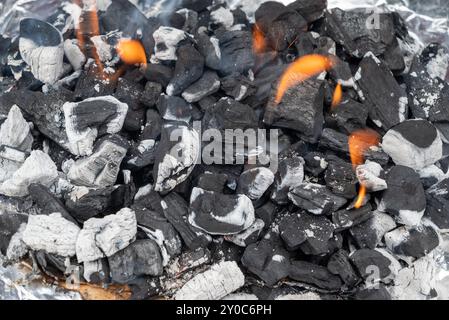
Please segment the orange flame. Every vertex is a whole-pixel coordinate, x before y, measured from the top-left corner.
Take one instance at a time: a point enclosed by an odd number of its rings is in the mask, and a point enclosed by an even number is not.
[[[379,144],[380,140],[379,134],[375,131],[370,129],[365,129],[363,130],[359,130],[352,133],[351,134],[348,141],[351,160],[354,170],[359,165],[364,164],[364,154],[370,147],[375,146]],[[361,207],[366,194],[366,189],[365,185],[361,184],[357,200],[354,206],[357,209]]]
[[[140,41],[128,39],[123,39],[119,41],[119,42],[116,48],[119,55],[122,60],[127,64],[142,64],[146,66],[147,62],[146,55],[145,51]]]
[[[288,67],[281,77],[278,87],[275,100],[275,104],[279,104],[287,90],[292,87],[308,79],[332,68],[334,64],[331,58],[326,56],[315,54],[311,54],[299,58]]]
[[[338,83],[336,87],[334,92],[332,101],[331,108],[334,108],[340,104],[342,99],[343,94],[342,89],[342,87],[340,83]]]
[[[259,54],[264,52],[266,47],[266,42],[264,34],[257,24],[256,24],[253,29],[253,51],[255,54]]]

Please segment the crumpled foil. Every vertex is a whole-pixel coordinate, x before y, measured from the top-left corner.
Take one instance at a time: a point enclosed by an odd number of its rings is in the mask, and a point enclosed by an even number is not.
[[[420,42],[420,46],[423,47],[432,42],[437,42],[449,46],[449,0],[328,0],[328,8],[339,8],[347,10],[357,8],[377,8],[381,11],[389,10],[398,12],[405,19],[410,31]],[[79,294],[63,290],[55,286],[45,285],[40,282],[30,280],[29,275],[20,264],[3,266],[3,260],[0,253],[0,300],[15,299],[23,300],[48,299],[80,299]],[[18,35],[20,20],[26,17],[45,19],[56,12],[62,3],[71,1],[57,0],[1,0],[0,5],[0,35],[14,37]],[[445,298],[449,298],[449,276],[449,235],[443,235],[441,243],[434,253],[438,267],[437,278],[438,288],[447,290],[439,293]],[[128,0],[139,6],[147,16],[155,16],[159,11],[169,10],[178,4],[180,0]],[[269,0],[226,0],[232,8],[241,7],[252,18],[256,9],[264,2]],[[278,0],[287,5],[295,0]],[[97,0],[104,3],[110,0]]]

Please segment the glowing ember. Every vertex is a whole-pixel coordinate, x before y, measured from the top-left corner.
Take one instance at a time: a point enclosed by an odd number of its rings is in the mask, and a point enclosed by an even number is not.
[[[331,58],[324,56],[316,54],[308,55],[299,58],[289,66],[283,74],[279,82],[279,83],[275,100],[276,105],[280,103],[286,91],[290,88],[308,79],[332,68],[334,64]]]
[[[364,154],[370,147],[379,145],[380,139],[379,134],[373,130],[369,129],[365,129],[363,130],[359,130],[352,133],[349,138],[349,150],[352,164],[355,169],[359,165],[364,164]],[[362,183],[359,190],[359,194],[355,205],[356,210],[361,207],[366,194],[366,188]]]
[[[334,92],[332,101],[331,108],[335,108],[337,106],[341,103],[343,93],[342,92],[342,87],[340,83],[338,83],[336,87]]]
[[[264,52],[266,47],[266,41],[263,33],[257,25],[255,25],[253,29],[253,51],[254,53],[259,54]]]
[[[123,39],[119,41],[119,42],[116,48],[119,55],[122,60],[127,64],[142,64],[146,66],[147,62],[145,51],[140,41],[128,39]]]

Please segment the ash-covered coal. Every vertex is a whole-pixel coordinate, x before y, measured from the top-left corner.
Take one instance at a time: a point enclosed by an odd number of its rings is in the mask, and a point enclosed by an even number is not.
[[[448,49],[437,43],[422,48],[408,32],[405,23],[396,12],[381,11],[377,30],[367,23],[372,14],[364,10],[327,9],[326,1],[297,0],[288,5],[272,1],[261,4],[252,17],[220,0],[184,0],[155,16],[152,8],[127,0],[110,0],[95,8],[73,4],[61,7],[57,14],[44,20],[22,19],[18,38],[0,37],[0,261],[9,263],[24,260],[33,264],[33,269],[62,282],[74,278],[86,285],[127,285],[131,298],[210,299],[449,299],[438,283],[437,274],[442,267],[440,253],[448,254],[444,236],[449,229],[449,118]]]

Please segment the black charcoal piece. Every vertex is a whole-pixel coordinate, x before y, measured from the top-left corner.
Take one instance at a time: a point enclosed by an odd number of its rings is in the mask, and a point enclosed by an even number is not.
[[[426,208],[426,198],[420,177],[413,169],[402,166],[394,166],[387,175],[387,180],[388,189],[384,191],[381,202],[379,205],[380,210],[394,215],[396,220],[400,223],[408,225],[418,225],[420,222]]]
[[[268,189],[274,181],[274,176],[273,172],[269,169],[264,167],[258,167],[251,169],[247,170],[242,173],[238,181],[238,184],[236,192],[247,196],[252,200],[258,200]]]
[[[160,83],[148,81],[145,86],[144,90],[141,94],[140,101],[143,104],[147,107],[152,107],[156,105],[162,92],[162,86]]]
[[[155,154],[155,161],[153,171],[153,176],[155,183],[154,190],[160,192],[167,192],[173,189],[179,184],[185,181],[192,171],[197,161],[199,154],[199,134],[193,129],[182,123],[171,122],[164,125],[162,129],[162,133],[161,140]],[[173,154],[173,150],[177,150],[177,154]],[[177,148],[172,150],[173,147]]]
[[[440,78],[441,80],[445,80],[447,75],[447,70],[449,66],[448,60],[449,56],[449,49],[445,45],[440,43],[435,42],[431,43],[424,49],[419,57],[420,62],[424,65],[427,71],[432,78]]]
[[[93,97],[105,96],[112,95],[116,87],[117,81],[107,75],[104,75],[100,68],[94,63],[89,64],[84,71],[83,70],[78,80],[74,91],[74,95],[76,99],[81,100],[87,99]]]
[[[263,239],[257,243],[251,244],[246,248],[241,260],[242,264],[251,272],[255,274],[265,282],[267,286],[272,286],[282,279],[287,277],[289,273],[290,263],[288,254],[275,240],[271,239]]]
[[[165,65],[159,64],[148,64],[147,68],[145,70],[145,78],[149,81],[158,83],[165,87],[168,85],[173,76],[174,70],[170,67]]]
[[[322,17],[327,6],[327,0],[298,0],[288,5],[288,8],[298,11],[300,15],[304,17],[307,21],[309,23],[313,22],[317,20]]]
[[[257,90],[252,81],[245,76],[240,74],[235,73],[222,78],[221,79],[221,89],[229,96],[233,97],[236,101],[240,101],[244,100],[248,97],[252,96]]]
[[[378,244],[380,244],[385,234],[390,231],[396,228],[396,224],[393,218],[388,214],[377,211],[373,211],[371,215],[368,220],[350,228],[350,232],[356,243],[360,248],[364,248],[375,249]]]
[[[225,237],[226,240],[231,242],[237,245],[237,246],[244,247],[248,246],[248,245],[256,242],[265,226],[264,222],[260,219],[256,219],[252,225],[247,229],[237,234],[226,236]]]
[[[429,122],[425,120],[408,120],[390,129],[384,136],[382,142],[382,148],[393,160],[395,164],[400,165],[407,166],[416,170],[420,170],[433,164],[440,160],[443,155],[443,144],[437,129]]]
[[[124,78],[119,78],[117,85],[116,91],[114,95],[115,98],[128,105],[128,111],[124,123],[124,128],[130,131],[136,131],[140,130],[144,120],[145,112],[144,108],[140,101],[142,96],[143,86],[140,84],[133,81],[128,80]]]
[[[139,276],[146,275],[158,276],[162,274],[162,260],[158,245],[153,240],[148,239],[144,240],[137,240],[124,249],[116,253],[108,258],[111,275],[113,281],[119,283],[126,283],[129,281],[134,279]]]
[[[425,215],[439,228],[443,230],[449,229],[449,178],[443,180],[436,184],[426,191],[427,206],[426,208]]]
[[[205,190],[212,191],[220,193],[223,192],[224,188],[226,185],[228,179],[227,175],[223,173],[219,173],[205,172],[198,177],[197,186],[197,187]]]
[[[279,104],[275,104],[273,98],[268,103],[265,110],[264,119],[264,123],[271,126],[294,130],[300,133],[302,139],[311,143],[316,143],[321,135],[324,119],[323,113],[324,91],[323,81],[318,79],[311,79],[289,89],[284,96]],[[276,97],[273,91],[273,97]]]
[[[250,227],[255,222],[254,208],[250,199],[244,195],[229,195],[203,190],[199,188],[193,188],[191,195],[190,202],[189,223],[198,228],[210,234],[226,235],[238,233]]]
[[[326,118],[326,123],[334,127],[347,134],[349,134],[354,131],[362,129],[366,127],[366,123],[369,109],[366,104],[362,104],[352,99],[349,99],[344,101],[336,107],[331,110],[330,114]]]
[[[348,135],[337,131],[330,128],[324,128],[321,137],[319,141],[319,146],[324,149],[330,149],[330,150],[345,154],[349,154],[348,139]]]
[[[439,236],[433,227],[422,225],[415,227],[408,227],[404,226],[396,229],[385,234],[385,242],[388,248],[394,253],[400,255],[417,258],[418,259],[424,257],[439,245]]]
[[[338,196],[334,194],[328,189],[322,185],[311,183],[305,183],[290,190],[288,194],[289,199],[297,206],[310,212],[316,215],[323,215],[334,212],[343,206],[347,201],[345,198]]]
[[[349,210],[345,209],[337,211],[332,214],[332,220],[337,230],[338,231],[345,230],[351,228],[360,224],[366,221],[372,217],[372,208],[369,203],[361,208],[355,209],[356,208]]]
[[[341,196],[347,199],[353,199],[357,194],[356,188],[357,180],[356,176],[354,172],[352,164],[334,156],[331,156],[326,159],[328,163],[324,178],[327,186],[335,195]]]
[[[400,44],[399,45],[398,39],[394,39],[387,47],[384,54],[381,57],[386,64],[389,68],[395,75],[400,74],[405,70],[406,66],[404,55],[403,51]]]
[[[387,66],[371,53],[369,53],[362,59],[355,77],[363,92],[363,97],[369,105],[369,117],[377,126],[387,130],[403,121],[407,118],[408,110],[408,99],[405,90],[400,86]]]
[[[277,213],[277,208],[276,206],[273,202],[269,201],[260,207],[256,208],[255,212],[256,218],[259,218],[263,220],[266,227],[268,227],[271,225],[275,218]]]
[[[142,133],[140,137],[141,141],[148,140],[155,140],[159,138],[161,134],[161,130],[162,122],[161,118],[157,111],[152,109],[148,109],[146,113],[146,123],[143,129]]]
[[[9,212],[4,212],[6,213],[0,215],[0,225],[2,226],[0,232],[0,252],[5,256],[11,239],[15,233],[19,230],[20,226],[24,223],[26,224],[28,220],[28,216],[26,214]]]
[[[370,249],[361,249],[351,252],[350,259],[360,275],[364,278],[370,277],[374,272],[381,279],[388,277],[391,273],[390,264],[391,266],[391,260],[378,251]]]
[[[316,177],[326,170],[328,163],[325,159],[325,157],[322,153],[318,152],[309,152],[304,158],[305,163],[304,168],[304,170],[309,173]]]
[[[304,261],[292,261],[291,264],[289,274],[289,278],[299,282],[307,284],[312,285],[318,288],[331,291],[339,291],[341,288],[343,283],[339,276],[333,274],[325,267],[308,262]]]
[[[62,276],[66,270],[65,263],[66,257],[64,257],[53,254],[48,253],[42,250],[37,250],[39,251],[34,252],[34,256],[36,259],[36,261],[45,274],[49,276],[57,278]]]
[[[191,44],[187,44],[180,47],[177,51],[178,58],[176,64],[173,76],[168,85],[166,90],[167,94],[171,96],[175,95],[179,95],[202,76],[204,67],[204,58]]]
[[[196,37],[199,52],[205,57],[205,66],[214,70],[219,70],[221,61],[221,50],[219,45],[219,41],[215,36],[210,37],[205,33],[199,31]]]
[[[239,30],[235,31],[229,31],[219,32],[216,36],[219,42],[221,54],[220,68],[219,70],[222,75],[228,75],[235,72],[243,74],[245,73],[254,66],[254,58],[252,50],[252,34],[248,31]]]
[[[210,71],[205,71],[201,78],[183,91],[182,96],[187,102],[191,103],[199,101],[205,97],[216,92],[220,89],[220,81],[216,72]]]
[[[304,161],[302,157],[297,156],[293,156],[282,160],[279,162],[278,169],[275,176],[274,189],[270,198],[275,202],[279,204],[284,204],[288,202],[288,193],[291,189],[301,185],[303,181],[304,177]]]
[[[389,45],[392,43],[395,38],[393,15],[389,13],[379,13],[375,21],[371,18],[372,12],[362,9],[355,9],[348,11],[342,11],[339,7],[325,13],[325,17],[324,28],[327,34],[338,43],[343,46],[348,53],[357,58],[361,58],[370,51],[377,56],[384,53]],[[378,23],[378,25],[373,24]]]
[[[378,288],[374,288],[370,287],[363,289],[359,289],[354,295],[354,299],[357,300],[380,300],[382,301],[391,300],[391,296],[384,284],[380,284],[379,283]]]
[[[155,140],[151,139],[146,139],[148,140],[143,140],[139,142],[135,146],[131,148],[125,160],[127,168],[132,170],[136,170],[141,169],[149,165],[154,164],[155,158],[155,153],[158,144]]]
[[[350,262],[349,258],[349,254],[344,250],[339,250],[332,255],[329,259],[327,266],[328,269],[332,274],[337,275],[342,279],[344,283],[350,287],[354,286],[359,282],[359,278]]]
[[[190,123],[191,116],[192,106],[183,99],[179,97],[169,96],[163,94],[160,97],[157,106],[160,115],[164,120],[171,121],[181,121],[186,123]]]

